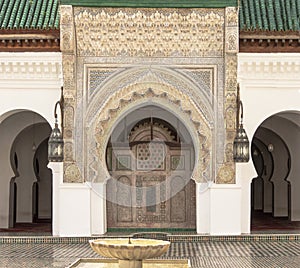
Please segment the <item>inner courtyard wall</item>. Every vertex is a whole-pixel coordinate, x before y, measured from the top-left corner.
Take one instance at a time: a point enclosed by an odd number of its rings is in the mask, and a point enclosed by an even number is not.
[[[300,111],[300,105],[299,101],[300,93],[300,78],[299,74],[300,68],[300,53],[239,53],[238,58],[238,78],[241,88],[241,98],[243,102],[244,110],[244,125],[250,142],[250,144],[258,127],[269,117],[281,112],[288,111]],[[237,184],[242,186],[242,210],[241,214],[242,224],[242,233],[250,233],[251,201],[250,191],[252,179],[257,177],[251,158],[248,163],[236,164],[237,180]],[[300,142],[295,140],[295,147]],[[291,161],[297,161],[296,159]]]
[[[14,140],[21,131],[34,123],[33,111],[38,114],[53,127],[54,123],[53,106],[60,97],[60,93],[59,89],[62,84],[62,62],[61,53],[51,52],[34,52],[18,53],[0,52],[0,58],[0,133],[1,137],[0,142],[2,150],[0,155],[1,163],[0,194],[0,228],[8,228],[9,222],[9,182],[15,175],[11,163],[11,153]]]

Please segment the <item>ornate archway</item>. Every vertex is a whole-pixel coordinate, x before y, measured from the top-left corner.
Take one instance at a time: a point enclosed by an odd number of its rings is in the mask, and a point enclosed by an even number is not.
[[[89,169],[90,180],[99,182],[104,181],[110,177],[106,167],[106,146],[114,127],[123,116],[135,109],[152,103],[171,111],[182,121],[184,122],[191,135],[195,148],[198,148],[195,153],[195,166],[191,177],[196,181],[201,182],[211,180],[211,173],[213,164],[212,159],[212,136],[213,128],[206,119],[207,115],[202,114],[190,97],[176,89],[164,84],[152,83],[141,83],[132,85],[122,89],[114,94],[112,94],[99,113],[92,127],[93,132],[88,136],[89,142],[86,150],[90,153],[88,170]]]

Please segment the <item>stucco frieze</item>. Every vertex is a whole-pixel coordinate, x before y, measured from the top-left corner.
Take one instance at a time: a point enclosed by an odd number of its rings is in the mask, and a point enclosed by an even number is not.
[[[75,23],[76,27],[77,51],[79,56],[96,56],[109,57],[113,56],[126,57],[221,57],[223,53],[224,15],[224,9],[132,9],[92,8],[86,8],[76,7],[74,10]],[[71,36],[70,29],[65,31],[67,43]]]
[[[22,53],[14,53],[4,52],[0,54],[0,89],[53,89],[55,90],[60,88],[62,84],[62,68],[61,53],[53,52],[44,52],[38,53],[34,52]]]
[[[290,78],[300,80],[299,72],[300,74],[300,53],[295,53],[287,54],[277,53],[276,55],[264,54],[260,53],[260,54],[251,53],[253,54],[243,54],[239,54],[239,67],[238,65],[239,75],[240,79],[248,78],[256,78],[252,81],[257,81],[257,79],[270,79],[274,80],[274,79],[283,81],[287,80],[291,82]]]
[[[58,54],[55,53],[51,58],[47,56],[41,55],[37,58],[37,56],[32,54],[25,58],[12,57],[11,53],[0,54],[0,74],[1,80],[12,79],[10,78],[17,79],[28,79],[51,78],[60,78],[62,75],[61,57],[54,57]]]

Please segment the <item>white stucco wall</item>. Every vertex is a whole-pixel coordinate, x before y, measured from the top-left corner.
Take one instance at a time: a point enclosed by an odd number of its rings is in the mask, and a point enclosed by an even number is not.
[[[0,53],[0,133],[3,140],[0,140],[1,151],[0,158],[3,167],[0,177],[0,227],[7,227],[9,180],[14,174],[10,166],[9,157],[10,149],[14,139],[21,130],[31,123],[23,118],[20,124],[16,125],[7,124],[8,113],[17,109],[27,109],[38,113],[53,126],[53,108],[55,103],[60,97],[60,88],[62,84],[61,69],[61,53]],[[255,54],[239,53],[238,79],[241,87],[241,97],[244,107],[244,125],[250,141],[259,125],[268,117],[279,112],[289,110],[300,111],[300,54]],[[250,184],[256,173],[250,159],[249,163],[236,165],[237,177],[237,184],[229,186],[213,185],[205,192],[199,191],[197,198],[197,229],[198,233],[221,234],[250,233]],[[105,201],[102,196],[94,192],[88,184],[63,184],[62,179],[62,164],[49,164],[54,174],[53,195],[53,234],[63,236],[78,236],[104,233],[106,229],[105,220]],[[100,192],[105,193],[105,185],[99,185]],[[5,131],[9,129],[9,134]],[[295,177],[295,173],[290,174]]]
[[[9,182],[14,173],[11,168],[10,159],[11,146],[16,136],[26,127],[32,124],[32,116],[28,118],[22,116],[19,121],[10,122],[11,116],[25,110],[33,111],[41,115],[52,126],[54,122],[54,117],[53,113],[54,105],[60,97],[60,88],[62,84],[61,57],[61,53],[47,53],[43,52],[39,53],[35,52],[31,53],[6,53],[2,52],[0,56],[0,145],[2,149],[0,155],[1,166],[0,183],[0,228],[4,228],[8,227],[8,213],[9,207],[8,203],[9,197]]]
[[[55,52],[48,52],[6,53],[2,52],[0,55],[0,87],[1,101],[0,114],[17,109],[28,109],[39,113],[50,122],[54,122],[53,115],[53,110],[55,102],[60,99],[60,87],[62,86],[61,53]]]
[[[256,130],[265,119],[277,113],[288,110],[300,111],[300,53],[270,53],[266,54],[260,53],[240,53],[238,56],[238,79],[241,89],[241,98],[244,108],[244,126],[247,132],[249,140],[251,141]],[[242,185],[242,233],[250,233],[250,182],[256,175],[251,159],[249,163],[237,164],[237,175],[238,183]]]
[[[197,208],[197,234],[220,235],[237,235],[241,234],[241,188],[239,185],[231,184],[216,184],[202,185],[198,183],[196,184]]]

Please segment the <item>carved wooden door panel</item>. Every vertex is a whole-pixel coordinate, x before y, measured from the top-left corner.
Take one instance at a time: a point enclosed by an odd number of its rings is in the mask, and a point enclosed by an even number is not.
[[[113,148],[113,152],[109,161],[112,178],[108,181],[107,188],[107,220],[108,228],[189,228],[194,229],[196,226],[196,217],[195,213],[196,209],[195,184],[190,178],[192,168],[191,164],[193,160],[190,146],[179,147],[173,146],[169,146],[163,142],[152,141],[150,142],[137,142],[130,148],[121,146],[117,148]],[[135,134],[135,141],[142,139],[144,133]]]
[[[176,150],[170,150],[167,148],[164,163],[162,163],[154,169],[155,163],[143,163],[137,158],[131,158],[133,153],[120,149],[115,159],[112,160],[113,165],[112,178],[108,181],[107,188],[107,216],[109,228],[195,228],[196,211],[195,182],[186,176],[191,173],[187,166],[190,162],[189,157],[190,151],[186,150],[179,155]],[[128,169],[135,165],[137,170]]]

